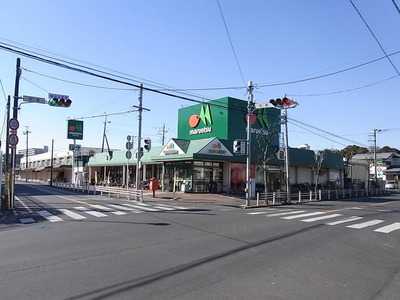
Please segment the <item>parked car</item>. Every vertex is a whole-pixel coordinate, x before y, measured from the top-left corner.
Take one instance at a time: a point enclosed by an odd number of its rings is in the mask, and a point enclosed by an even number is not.
[[[395,181],[387,181],[385,184],[385,189],[396,189],[397,187],[397,182]]]

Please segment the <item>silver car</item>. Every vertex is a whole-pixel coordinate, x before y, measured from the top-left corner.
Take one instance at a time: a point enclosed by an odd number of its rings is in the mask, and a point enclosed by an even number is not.
[[[387,181],[385,184],[385,189],[396,189],[397,187],[397,182],[395,181]]]

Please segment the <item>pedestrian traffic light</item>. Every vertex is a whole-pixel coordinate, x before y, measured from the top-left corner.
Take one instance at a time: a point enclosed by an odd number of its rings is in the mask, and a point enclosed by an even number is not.
[[[242,142],[239,140],[234,140],[233,143],[233,152],[236,154],[241,154],[242,152]]]
[[[146,138],[145,140],[144,138],[144,149],[146,149],[148,151],[152,150],[151,149],[151,140],[150,138]]]
[[[70,107],[72,103],[73,102],[69,99],[57,98],[51,98],[48,102],[48,103],[50,106],[59,107]]]
[[[282,109],[293,108],[297,106],[298,104],[296,101],[285,96],[284,98],[271,99],[270,102],[274,107]]]

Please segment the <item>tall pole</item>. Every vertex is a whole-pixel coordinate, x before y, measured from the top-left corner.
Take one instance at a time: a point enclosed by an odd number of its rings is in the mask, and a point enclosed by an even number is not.
[[[104,144],[106,136],[106,124],[112,122],[110,121],[107,122],[107,114],[105,113],[104,129],[103,132],[102,148],[101,152],[104,152]]]
[[[253,194],[250,176],[251,170],[251,116],[253,112],[254,108],[253,90],[254,88],[252,81],[248,81],[248,85],[247,90],[248,94],[247,117],[247,140],[246,144],[247,148],[246,159],[246,206],[250,206],[250,199],[252,194]]]
[[[291,199],[290,194],[291,193],[290,186],[290,171],[289,154],[289,150],[288,133],[287,114],[287,109],[285,109],[285,115],[283,116],[285,125],[285,169],[286,183],[287,199],[287,203],[291,203]]]
[[[143,109],[142,104],[143,88],[143,84],[141,84],[140,87],[138,99],[139,104],[138,113],[138,138],[137,155],[136,174],[136,190],[138,190],[140,186],[140,173],[139,175],[140,169],[140,162],[142,153],[141,148],[141,140],[142,120],[142,111]]]
[[[20,62],[20,58],[17,58],[16,65],[16,71],[15,84],[14,95],[13,114],[13,118],[17,119],[18,115],[19,90],[19,85],[21,74]],[[16,146],[15,146],[11,148],[11,160],[12,164],[11,169],[11,186],[10,209],[14,209],[14,201],[15,179],[16,157]]]
[[[28,182],[28,154],[29,156],[28,147],[28,137],[31,132],[30,130],[29,132],[29,126],[26,126],[26,130],[24,131],[23,132],[24,135],[26,135],[26,154],[25,152],[26,159],[25,174],[26,180],[24,181]]]
[[[53,163],[54,147],[54,139],[52,139],[51,154],[51,159],[50,166],[51,164],[50,171],[50,186],[54,185],[53,184]]]

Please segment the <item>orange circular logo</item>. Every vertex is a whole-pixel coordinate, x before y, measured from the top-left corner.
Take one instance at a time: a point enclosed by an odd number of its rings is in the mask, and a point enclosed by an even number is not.
[[[198,124],[200,120],[200,117],[197,115],[192,115],[189,119],[189,126],[193,128],[195,128]]]

